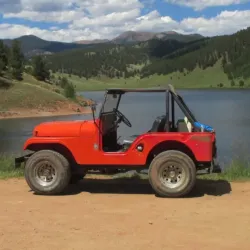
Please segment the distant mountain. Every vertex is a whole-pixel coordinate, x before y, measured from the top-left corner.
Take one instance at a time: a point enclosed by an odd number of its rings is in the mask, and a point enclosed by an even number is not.
[[[149,32],[140,32],[130,31],[126,31],[118,36],[111,41],[114,43],[119,43],[117,44],[123,43],[139,42],[143,42],[148,40],[153,39],[156,34],[157,33]]]
[[[3,41],[5,45],[11,46],[13,40],[20,40],[23,52],[27,57],[33,56],[39,54],[52,54],[68,50],[75,49],[79,49],[99,46],[108,44],[112,45],[113,44],[128,44],[148,41],[152,39],[167,40],[174,40],[182,42],[188,42],[196,40],[203,38],[200,34],[185,35],[181,34],[171,31],[167,32],[154,33],[156,32],[143,32],[127,31],[111,40],[104,39],[86,40],[77,41],[72,43],[61,42],[55,41],[47,41],[33,35],[27,35],[14,39],[4,39]]]
[[[98,44],[103,43],[107,43],[110,41],[107,39],[97,39],[93,40],[84,40],[76,41],[77,44],[87,44],[85,45],[90,44]]]
[[[143,32],[127,31],[112,40],[112,42],[118,44],[122,44],[138,42],[142,42],[147,41],[152,39],[171,40],[175,40],[179,41],[186,42],[197,40],[203,38],[203,36],[198,34],[185,35],[172,31],[154,33],[156,32]]]
[[[197,34],[184,35],[174,31],[160,32],[142,32],[130,31],[126,31],[121,34],[113,39],[110,40],[106,39],[85,40],[83,40],[74,42],[80,44],[96,44],[105,43],[122,44],[135,43],[140,42],[144,42],[152,39],[171,40],[175,40],[180,41],[187,42],[200,39],[204,36]]]
[[[174,32],[160,32],[162,33],[157,33],[154,38],[157,38],[163,40],[176,40],[180,42],[189,42],[201,39],[205,37],[199,34],[190,34],[186,35]]]
[[[83,48],[87,48],[85,47],[89,45],[82,44],[70,43],[59,42],[53,41],[47,41],[32,35],[27,35],[14,39],[7,39],[3,40],[4,44],[8,45],[6,46],[11,46],[13,40],[17,40],[21,42],[22,49],[23,53],[27,56],[31,56],[37,54],[51,54],[67,50],[74,49]]]

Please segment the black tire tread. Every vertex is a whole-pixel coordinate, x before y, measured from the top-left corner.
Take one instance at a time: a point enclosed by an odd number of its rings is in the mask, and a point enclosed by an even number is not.
[[[164,197],[170,197],[175,198],[184,196],[188,194],[192,189],[195,185],[196,181],[196,167],[194,161],[186,154],[180,151],[174,150],[169,150],[161,153],[156,156],[152,161],[149,167],[149,173],[148,171],[150,185],[151,185],[154,190],[159,196]],[[155,167],[157,168],[165,158],[177,158],[177,159],[185,162],[190,169],[191,175],[191,179],[189,185],[183,190],[179,192],[173,193],[167,193],[162,190],[155,184],[156,182],[152,178],[152,172]]]
[[[37,194],[55,195],[60,193],[68,186],[71,176],[71,169],[68,161],[64,156],[57,152],[52,150],[42,150],[34,153],[27,161],[25,167],[25,178],[30,188]],[[64,178],[59,178],[59,182],[55,188],[50,190],[46,190],[46,188],[42,187],[38,188],[33,184],[29,177],[29,171],[31,171],[33,164],[38,158],[42,158],[43,157],[49,158],[57,164],[61,164],[63,168],[63,172],[62,177]]]

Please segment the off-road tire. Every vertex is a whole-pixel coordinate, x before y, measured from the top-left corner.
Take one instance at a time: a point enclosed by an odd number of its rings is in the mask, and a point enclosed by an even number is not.
[[[84,174],[75,174],[71,173],[71,175],[70,179],[69,184],[76,184],[80,181],[85,177],[86,173]],[[63,155],[59,154],[58,155],[58,156],[63,164],[66,166],[69,162],[68,161]]]
[[[77,174],[71,173],[71,177],[69,183],[70,184],[75,184],[82,180],[85,176],[87,174],[87,170],[85,174]],[[66,165],[68,164],[68,160],[63,156],[64,155],[58,154],[58,156],[63,164]]]
[[[172,197],[172,198],[185,196],[192,190],[196,182],[196,167],[194,162],[189,156],[182,152],[174,150],[170,150],[161,153],[156,156],[151,163],[149,169],[149,181],[152,187],[158,196],[163,197]],[[167,182],[162,183],[161,178],[169,178],[167,177],[161,177],[162,173],[166,168],[166,167],[170,168],[173,166],[178,169],[182,169],[183,173],[185,173],[180,186],[170,188],[170,187],[163,183]],[[166,172],[163,173],[166,176]],[[169,184],[172,185],[172,183]]]
[[[47,195],[56,195],[62,193],[69,184],[71,176],[71,169],[68,160],[62,155],[54,151],[50,150],[42,150],[34,153],[27,161],[25,165],[25,169],[24,173],[26,181],[29,186],[36,194]],[[45,186],[41,185],[38,180],[36,172],[37,170],[38,164],[44,162],[42,161],[49,163],[54,169],[56,173],[56,177],[53,183],[49,185]]]

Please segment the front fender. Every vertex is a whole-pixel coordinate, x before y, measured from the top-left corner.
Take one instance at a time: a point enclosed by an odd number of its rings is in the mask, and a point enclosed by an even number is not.
[[[55,143],[60,144],[66,147],[68,146],[62,142],[62,140],[55,138],[50,138],[44,137],[46,138],[38,137],[32,137],[27,140],[26,141],[23,147],[23,150],[28,150],[29,148],[29,146],[36,144],[36,145],[39,144],[50,144]]]
[[[82,156],[83,148],[78,146],[82,144],[82,142],[80,137],[68,137],[64,138],[60,137],[30,137],[25,143],[23,147],[24,150],[36,151],[40,150],[51,149],[63,154],[65,153],[71,157],[73,158],[76,163],[80,163],[81,158]]]

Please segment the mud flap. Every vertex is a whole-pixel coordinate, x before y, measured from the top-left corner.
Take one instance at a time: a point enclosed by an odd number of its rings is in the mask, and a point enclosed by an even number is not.
[[[211,162],[210,173],[221,173],[222,171],[222,170],[216,158],[213,158],[213,161]]]
[[[26,160],[34,153],[32,153],[19,157],[17,157],[13,160],[15,160],[14,165],[15,168],[20,168],[22,163],[25,162],[26,162]]]

